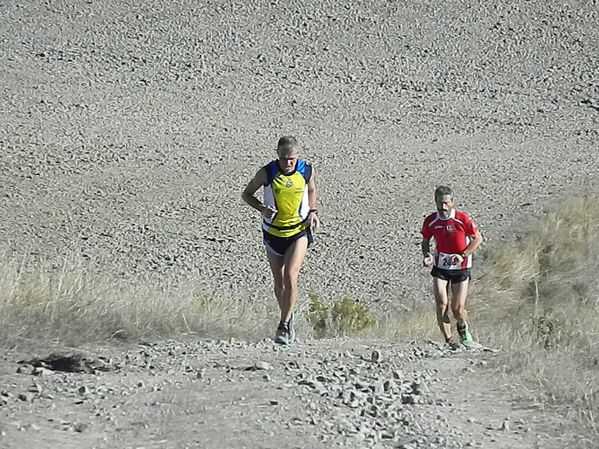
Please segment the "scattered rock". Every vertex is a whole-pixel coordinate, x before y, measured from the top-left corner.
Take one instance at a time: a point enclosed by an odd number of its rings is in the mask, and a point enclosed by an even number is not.
[[[34,383],[28,387],[28,391],[32,393],[35,393],[40,394],[42,391],[42,387],[41,385],[37,383]]]
[[[273,368],[271,364],[267,362],[263,361],[258,361],[254,364],[253,369],[256,370],[272,370]]]
[[[97,371],[107,371],[108,367],[105,360],[101,359],[94,360],[86,357],[82,354],[72,353],[67,354],[57,353],[52,353],[44,358],[35,358],[25,361],[18,361],[24,367],[32,366],[36,368],[44,368],[53,371],[94,373]],[[30,368],[23,368],[27,370]]]
[[[371,354],[371,361],[375,363],[382,361],[382,355],[380,351],[376,350],[373,350]]]
[[[30,375],[34,373],[35,367],[32,366],[28,364],[21,364],[17,369],[17,373],[22,374],[28,374]]]
[[[34,398],[35,398],[34,394],[30,393],[19,393],[17,397],[18,397],[18,399],[24,402],[33,402]]]
[[[411,394],[404,394],[403,396],[402,394],[401,400],[403,404],[413,405],[417,403],[417,400],[415,396]]]
[[[42,367],[35,367],[32,372],[33,375],[40,376],[50,376],[55,374],[55,372],[49,369]]]
[[[298,385],[303,385],[311,387],[315,387],[317,383],[315,380],[308,378],[304,379],[300,379],[302,380],[298,381]]]
[[[89,429],[89,424],[80,422],[78,422],[73,424],[72,428],[75,432],[80,433],[82,433]]]
[[[428,393],[429,390],[427,384],[422,381],[414,381],[411,386],[412,392],[416,395],[422,395],[426,393]]]

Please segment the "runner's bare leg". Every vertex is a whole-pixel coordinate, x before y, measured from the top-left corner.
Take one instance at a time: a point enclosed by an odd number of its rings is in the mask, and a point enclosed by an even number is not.
[[[451,336],[451,324],[448,312],[449,309],[448,304],[448,281],[433,277],[433,287],[436,305],[437,322],[445,340]]]
[[[274,285],[274,292],[279,308],[282,312],[284,308],[283,304],[284,282],[284,256],[280,256],[271,252],[266,249],[267,256],[271,270],[273,275]]]
[[[303,235],[290,246],[285,254],[283,281],[283,287],[281,305],[281,320],[286,322],[290,320],[293,311],[297,302],[298,292],[298,281],[300,269],[307,253],[308,243],[308,237]]]
[[[457,283],[452,283],[451,288],[452,292],[451,307],[453,315],[455,317],[458,326],[462,326],[467,319],[467,312],[465,306],[467,295],[468,293],[469,281],[467,278],[465,281]]]

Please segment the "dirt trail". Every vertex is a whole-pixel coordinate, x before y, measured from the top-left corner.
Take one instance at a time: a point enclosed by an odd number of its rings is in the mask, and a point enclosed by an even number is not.
[[[17,354],[6,354],[1,366],[0,446],[7,449],[30,447],[93,448],[288,448],[323,447],[388,448],[535,448],[592,447],[590,442],[576,434],[576,427],[553,413],[518,403],[491,367],[496,354],[481,350],[451,350],[435,342],[392,343],[335,339],[308,341],[288,347],[275,346],[270,340],[256,343],[215,341],[179,342],[172,341],[143,345],[127,349],[98,350],[84,354],[91,360],[99,360],[103,370],[90,373],[32,372],[32,367],[16,363]]]

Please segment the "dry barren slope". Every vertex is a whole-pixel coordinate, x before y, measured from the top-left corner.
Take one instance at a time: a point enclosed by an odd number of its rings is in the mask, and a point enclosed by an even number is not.
[[[422,216],[430,211],[433,186],[444,182],[456,188],[460,204],[473,215],[490,242],[512,237],[509,224],[572,192],[596,188],[598,93],[598,20],[595,2],[507,2],[275,1],[95,1],[8,2],[0,3],[0,82],[0,244],[6,260],[26,258],[58,264],[65,255],[114,277],[189,280],[209,294],[245,297],[271,296],[255,213],[241,204],[240,191],[259,166],[272,158],[276,139],[282,134],[297,134],[317,171],[323,227],[304,273],[305,288],[328,297],[346,294],[363,299],[394,302],[424,298],[426,274],[416,270],[418,230]]]

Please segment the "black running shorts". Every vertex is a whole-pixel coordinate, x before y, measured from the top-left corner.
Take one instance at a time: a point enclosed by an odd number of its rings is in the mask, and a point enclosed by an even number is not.
[[[263,229],[263,238],[264,244],[269,252],[273,253],[280,256],[284,255],[288,249],[295,241],[304,236],[307,236],[308,240],[308,248],[313,242],[313,237],[311,232],[309,228],[301,232],[292,236],[288,237],[282,237],[274,236]]]
[[[470,279],[471,277],[470,269],[454,270],[449,270],[441,269],[435,266],[432,269],[431,274],[432,276],[449,282],[454,284],[463,282]]]

